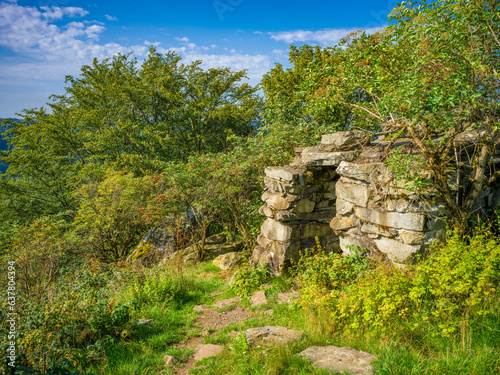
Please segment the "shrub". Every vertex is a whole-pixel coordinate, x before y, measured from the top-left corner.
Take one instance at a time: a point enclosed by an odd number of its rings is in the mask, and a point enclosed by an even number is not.
[[[249,296],[254,291],[261,285],[269,279],[268,271],[265,265],[260,265],[255,267],[251,264],[246,264],[240,267],[235,274],[231,285],[231,289],[237,294],[241,296]]]

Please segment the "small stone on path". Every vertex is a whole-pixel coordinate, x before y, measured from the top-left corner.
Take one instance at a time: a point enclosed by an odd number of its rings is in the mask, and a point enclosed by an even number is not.
[[[315,367],[324,368],[339,373],[346,371],[354,375],[372,375],[373,373],[372,361],[376,360],[376,356],[362,351],[358,351],[352,348],[331,346],[312,346],[299,353],[298,355],[309,359]]]
[[[237,303],[241,301],[241,298],[239,297],[232,297],[234,298],[220,300],[214,303],[214,306],[221,309],[226,307]]]
[[[174,365],[178,363],[179,361],[174,357],[170,355],[165,355],[163,359],[163,361],[166,367],[167,366]]]
[[[267,299],[266,295],[264,291],[256,291],[252,296],[250,300],[250,303],[252,307],[259,306],[257,305],[267,304]]]
[[[268,326],[264,327],[260,327],[247,329],[246,333],[247,343],[251,345],[258,343],[286,344],[295,341],[301,340],[304,335],[302,332],[296,330],[292,330],[285,327],[277,326]]]
[[[198,345],[195,351],[194,360],[195,362],[205,358],[218,355],[219,353],[223,351],[223,347],[219,345],[209,344],[202,344]]]

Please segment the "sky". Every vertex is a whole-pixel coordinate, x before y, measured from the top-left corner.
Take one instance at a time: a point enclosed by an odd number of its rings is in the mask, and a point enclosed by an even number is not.
[[[172,51],[182,56],[185,63],[202,60],[202,68],[229,67],[235,70],[247,70],[248,81],[254,85],[259,83],[263,75],[279,63],[288,67],[289,44],[332,46],[352,30],[376,31],[387,25],[387,16],[397,2],[390,0],[324,0],[278,1],[266,0],[108,0],[104,1],[58,0],[0,0],[0,118],[17,117],[25,109],[45,107],[50,95],[64,93],[66,75],[78,76],[83,65],[92,63],[94,57],[101,61],[118,53],[133,53],[139,63],[146,57],[150,46],[155,46],[162,53]]]

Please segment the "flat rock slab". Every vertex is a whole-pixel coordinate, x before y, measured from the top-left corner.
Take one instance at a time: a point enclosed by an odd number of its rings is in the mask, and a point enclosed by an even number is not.
[[[260,291],[256,291],[252,296],[250,300],[250,303],[252,307],[261,305],[263,304],[267,304],[267,299],[265,291],[259,290]]]
[[[228,270],[233,269],[244,261],[244,257],[242,253],[240,252],[231,252],[217,256],[212,263],[217,266],[223,270]]]
[[[199,344],[195,350],[194,360],[195,362],[200,360],[204,358],[215,356],[222,352],[223,351],[223,347],[219,345],[209,344]]]
[[[347,372],[354,375],[373,375],[373,368],[371,363],[378,358],[373,355],[362,351],[358,351],[352,348],[331,346],[312,346],[299,353],[298,355],[309,359],[315,367],[324,368],[339,373]]]
[[[268,326],[264,327],[260,327],[247,329],[246,333],[247,343],[251,345],[259,343],[286,344],[292,342],[301,340],[304,335],[302,332],[296,330],[292,330],[285,327],[277,326]]]
[[[214,306],[218,308],[224,308],[232,305],[237,303],[241,301],[241,298],[239,297],[233,297],[235,298],[225,299],[221,300],[214,303]]]

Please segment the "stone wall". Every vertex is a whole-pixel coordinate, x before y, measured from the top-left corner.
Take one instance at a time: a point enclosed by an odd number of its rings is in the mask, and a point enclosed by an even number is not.
[[[450,216],[443,202],[438,199],[437,192],[431,188],[426,190],[424,195],[417,195],[408,190],[405,182],[396,180],[384,164],[389,143],[381,141],[369,142],[364,133],[359,130],[323,135],[320,145],[300,150],[291,166],[279,167],[268,167],[265,172],[265,191],[261,199],[265,202],[259,212],[267,217],[262,225],[252,257],[254,263],[267,263],[274,273],[279,273],[291,260],[298,259],[300,252],[315,245],[316,237],[327,252],[336,251],[349,254],[352,246],[358,246],[379,254],[396,264],[401,264],[410,261],[433,241],[442,237],[445,232],[446,218]],[[488,205],[492,206],[500,200],[499,190],[488,190],[478,199],[477,210],[485,209]],[[390,147],[408,146],[408,142],[398,142]]]
[[[332,135],[325,135],[320,145],[300,150],[300,154],[292,165],[281,167],[268,167],[265,171],[266,176],[264,180],[266,188],[261,198],[265,203],[258,212],[267,217],[260,229],[260,233],[257,239],[258,246],[253,251],[252,259],[253,263],[267,263],[274,273],[280,273],[282,268],[288,265],[290,261],[298,259],[302,250],[316,246],[316,237],[326,250],[340,252],[339,239],[329,224],[336,215],[336,186],[339,176],[335,170],[340,163],[345,160],[353,160],[360,154],[362,145],[367,142],[366,136],[361,132],[345,132]]]

